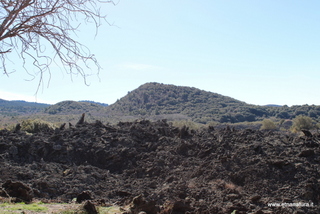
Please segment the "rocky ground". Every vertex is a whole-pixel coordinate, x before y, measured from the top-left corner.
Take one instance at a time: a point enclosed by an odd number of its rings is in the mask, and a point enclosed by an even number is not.
[[[81,123],[76,126],[54,130],[46,130],[31,135],[19,130],[14,131],[0,130],[0,183],[2,187],[0,193],[1,197],[9,197],[13,200],[26,202],[38,199],[49,202],[70,202],[75,198],[80,202],[88,200],[95,204],[105,204],[130,205],[130,209],[123,213],[137,213],[144,211],[149,214],[205,213],[320,213],[320,166],[320,136],[315,133],[311,136],[300,136],[288,132],[225,128],[221,129],[211,127],[196,131],[184,127],[180,129],[172,126],[165,121],[152,122],[144,120],[133,122],[121,122],[115,126],[98,122],[91,124]]]

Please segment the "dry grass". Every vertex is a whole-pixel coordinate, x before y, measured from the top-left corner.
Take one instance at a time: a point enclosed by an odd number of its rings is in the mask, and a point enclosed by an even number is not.
[[[239,192],[241,191],[241,187],[236,185],[231,182],[228,182],[221,179],[217,179],[215,180],[210,182],[211,187],[213,190],[222,189],[222,190],[227,189],[234,190],[238,192]]]

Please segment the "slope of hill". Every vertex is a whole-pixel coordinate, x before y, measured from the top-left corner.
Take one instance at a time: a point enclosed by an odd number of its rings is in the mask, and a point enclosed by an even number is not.
[[[99,104],[95,103],[82,101],[83,102],[69,101],[63,101],[54,105],[47,107],[44,112],[48,114],[56,114],[61,115],[78,114],[86,113],[90,112],[92,114],[96,114],[99,112],[103,111],[105,107]]]
[[[162,84],[158,83],[147,83],[129,93],[112,105],[108,106],[107,110],[109,115],[140,117],[150,119],[168,118],[173,119],[188,119],[196,122],[205,124],[213,121],[223,123],[227,122],[231,123],[260,121],[261,120],[272,117],[280,119],[291,119],[299,115],[305,115],[310,117],[320,123],[320,106],[310,105],[300,105],[289,107],[285,105],[283,106],[273,105],[264,106],[252,105],[232,98],[215,93],[202,90],[196,88]]]
[[[24,115],[35,114],[43,111],[46,107],[50,106],[49,104],[37,103],[33,102],[19,101],[21,100],[13,101],[9,101],[1,99],[0,100],[0,114],[3,115],[9,116]]]
[[[123,115],[130,115],[135,116],[139,115],[146,118],[167,115],[175,115],[178,117],[186,117],[196,122],[205,123],[212,121],[225,122],[255,121],[257,116],[261,116],[265,113],[259,107],[247,104],[235,99],[215,93],[209,92],[195,88],[155,83],[146,83],[135,90],[129,93],[114,104],[109,106],[108,110],[110,114]],[[233,119],[230,115],[234,115]]]

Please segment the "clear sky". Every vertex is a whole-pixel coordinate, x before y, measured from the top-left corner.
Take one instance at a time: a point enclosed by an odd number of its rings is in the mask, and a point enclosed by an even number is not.
[[[112,26],[105,23],[100,27],[96,37],[91,26],[82,26],[77,39],[90,48],[102,67],[99,77],[95,75],[88,77],[89,86],[85,85],[80,77],[73,77],[73,80],[59,68],[52,68],[50,84],[45,84],[35,96],[38,80],[28,81],[24,79],[30,79],[23,70],[13,73],[8,77],[1,74],[0,85],[0,98],[9,100],[20,99],[54,104],[64,100],[89,100],[111,104],[146,82],[155,82],[193,87],[231,97],[250,104],[266,105],[264,104],[295,105],[311,104],[320,105],[320,26],[320,1],[316,0],[303,1],[299,0],[270,0],[266,1],[246,0],[205,0],[201,1],[181,0],[170,1],[166,0],[120,0],[116,6],[106,5],[102,8]]]

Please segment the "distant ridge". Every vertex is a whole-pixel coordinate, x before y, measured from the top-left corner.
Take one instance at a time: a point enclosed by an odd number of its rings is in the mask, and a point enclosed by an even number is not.
[[[10,101],[8,100],[0,99],[0,105],[3,106],[28,106],[45,107],[51,105],[49,104],[34,102],[30,102],[22,100],[10,100]]]
[[[103,106],[106,106],[104,107],[108,106],[108,104],[99,102],[92,101],[86,100],[81,100],[77,102],[84,102],[96,104]]]
[[[101,105],[94,102],[78,101],[80,102],[74,101],[63,101],[54,105],[47,107],[44,112],[48,114],[58,114],[62,115],[77,114],[87,113],[96,114],[101,111],[103,111],[105,107]]]
[[[29,102],[21,100],[7,101],[9,100],[0,99],[0,114],[5,115],[15,116],[18,115],[25,115],[36,114],[41,112],[47,107],[51,105],[47,104],[33,102]]]
[[[264,106],[275,107],[282,107],[282,105],[271,104],[268,104]]]

